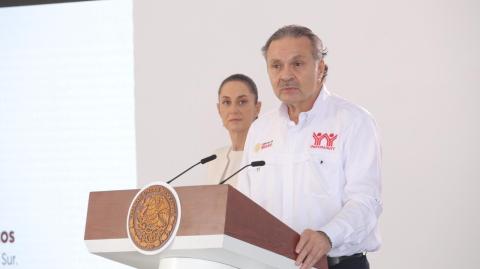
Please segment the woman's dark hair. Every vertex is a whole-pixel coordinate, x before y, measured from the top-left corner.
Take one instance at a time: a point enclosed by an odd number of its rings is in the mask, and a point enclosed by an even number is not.
[[[223,80],[219,87],[218,94],[220,97],[222,87],[228,82],[235,81],[239,81],[245,83],[248,87],[250,91],[254,96],[256,104],[258,101],[258,92],[257,87],[254,81],[249,77],[243,74],[233,74]]]

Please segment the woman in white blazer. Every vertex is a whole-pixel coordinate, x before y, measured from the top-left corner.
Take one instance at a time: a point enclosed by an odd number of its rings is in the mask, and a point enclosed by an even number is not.
[[[213,152],[217,155],[217,159],[208,163],[208,183],[213,184],[217,184],[222,180],[229,176],[239,169],[243,155],[243,151],[244,145],[250,125],[258,116],[262,104],[258,100],[258,93],[257,88],[253,80],[247,76],[242,74],[235,74],[224,79],[219,88],[218,93],[218,98],[217,109],[224,126],[228,131],[231,141],[231,145],[219,148]],[[226,182],[236,187],[237,179],[237,175]]]

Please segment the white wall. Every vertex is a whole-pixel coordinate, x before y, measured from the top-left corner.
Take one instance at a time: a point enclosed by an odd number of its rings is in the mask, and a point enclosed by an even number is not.
[[[383,140],[384,212],[381,218],[381,227],[384,243],[380,251],[369,256],[373,268],[469,268],[480,262],[476,242],[480,240],[480,200],[477,196],[480,178],[479,107],[474,104],[480,100],[480,18],[480,2],[471,0],[451,1],[384,1],[378,0],[356,1],[180,1],[150,1],[134,1],[137,162],[138,185],[142,185],[150,181],[169,178],[218,147],[228,143],[227,135],[222,127],[215,108],[217,87],[222,79],[232,73],[241,72],[250,75],[258,84],[265,111],[277,106],[277,102],[271,91],[260,49],[270,34],[283,25],[295,23],[308,26],[323,38],[330,52],[326,60],[330,67],[328,82],[329,89],[367,108],[377,119]],[[193,184],[205,174],[205,168],[198,169],[176,182],[181,185]]]

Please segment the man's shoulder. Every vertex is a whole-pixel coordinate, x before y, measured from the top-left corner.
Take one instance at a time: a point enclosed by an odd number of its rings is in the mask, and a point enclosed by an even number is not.
[[[338,117],[338,116],[350,119],[352,120],[357,119],[373,119],[372,114],[368,110],[363,107],[344,98],[336,94],[330,94],[328,101],[328,107],[327,109],[328,113],[333,114]]]
[[[255,141],[259,139],[261,140],[265,138],[265,137],[269,137],[278,131],[281,121],[279,109],[277,108],[262,114],[253,122],[249,129],[248,133],[247,140],[251,141]]]
[[[275,122],[279,119],[279,110],[278,108],[269,111],[259,116],[258,119],[255,120],[252,125],[251,128],[263,128]]]

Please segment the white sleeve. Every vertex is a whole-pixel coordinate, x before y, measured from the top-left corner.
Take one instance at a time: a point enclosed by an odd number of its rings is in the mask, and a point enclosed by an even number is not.
[[[329,236],[332,242],[333,248],[341,249],[358,244],[365,240],[374,230],[378,222],[378,218],[382,211],[381,192],[381,174],[380,170],[381,160],[381,150],[374,120],[368,116],[356,119],[346,132],[346,139],[344,143],[343,153],[344,155],[343,164],[346,180],[346,184],[343,191],[342,202],[343,207],[339,213],[325,226],[320,229]]]

